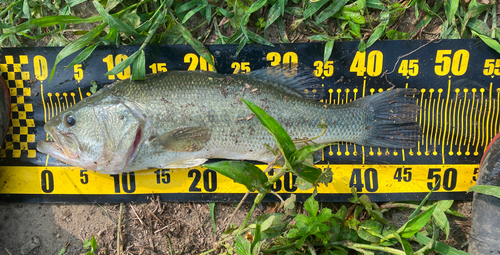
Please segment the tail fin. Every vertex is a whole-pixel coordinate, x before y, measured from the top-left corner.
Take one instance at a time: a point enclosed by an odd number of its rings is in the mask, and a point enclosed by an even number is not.
[[[403,149],[414,148],[421,139],[421,129],[416,119],[416,117],[420,108],[416,103],[417,98],[413,96],[419,94],[418,89],[393,89],[366,98],[366,105],[370,113],[369,116],[372,120],[370,125],[369,132],[362,144],[366,146],[377,147]]]

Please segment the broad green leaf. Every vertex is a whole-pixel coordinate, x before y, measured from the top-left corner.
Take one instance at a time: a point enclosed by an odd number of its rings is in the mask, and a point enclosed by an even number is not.
[[[55,63],[50,76],[49,81],[49,83],[52,78],[55,72],[56,67],[59,62],[63,59],[81,49],[91,42],[92,40],[100,34],[107,25],[107,23],[103,22],[92,30],[74,41],[70,43],[60,51],[56,57]]]
[[[262,193],[266,193],[270,190],[266,183],[268,179],[264,172],[252,164],[244,161],[221,161],[219,162],[204,165],[204,167],[214,170],[219,173],[233,180],[238,183],[245,185],[248,190],[252,191],[256,190]]]
[[[252,255],[250,251],[251,243],[240,235],[237,235],[235,242],[235,250],[238,255]]]
[[[278,0],[281,12],[282,17],[284,15],[285,5],[285,0]]]
[[[258,1],[253,3],[247,11],[247,15],[249,15],[249,14],[257,11],[261,9],[267,2],[267,0],[258,0]]]
[[[28,4],[28,0],[24,0],[23,3],[23,14],[24,14],[26,19],[31,20],[31,15],[30,8]]]
[[[327,208],[323,208],[320,212],[317,217],[317,222],[324,222],[329,220],[332,216],[332,214],[331,209]]]
[[[437,202],[437,206],[444,212],[450,208],[453,204],[454,200],[441,200]]]
[[[404,32],[402,32],[395,30],[390,30],[386,32],[386,35],[389,39],[394,40],[403,40],[408,39],[408,33]]]
[[[119,29],[122,32],[132,35],[138,35],[134,28],[129,25],[123,21],[114,17],[109,14],[97,0],[93,0],[93,3],[96,9],[99,13],[109,25],[111,27],[115,27]]]
[[[99,44],[94,44],[89,46],[73,59],[73,61],[64,69],[66,70],[83,61],[87,59],[92,53],[98,45]]]
[[[115,66],[112,70],[108,71],[105,75],[115,75],[121,72],[126,68],[132,64],[139,56],[141,52],[140,51],[136,51],[130,56]]]
[[[319,207],[319,203],[315,200],[313,196],[310,196],[304,203],[304,207],[305,209],[308,213],[310,217],[315,218],[318,212]]]
[[[436,206],[435,211],[434,209],[433,216],[437,226],[444,231],[446,235],[446,239],[448,239],[450,228],[449,222],[443,210],[438,206]]]
[[[92,235],[90,245],[91,243],[92,251],[97,251],[97,243],[95,238],[94,235]]]
[[[411,246],[407,240],[402,238],[398,233],[393,233],[393,234],[398,241],[399,241],[402,246],[405,253],[405,255],[411,255],[413,254],[413,250]]]
[[[309,181],[307,181],[299,176],[297,178],[295,182],[295,186],[299,188],[301,190],[310,190],[310,189],[314,188],[315,185]]]
[[[348,21],[351,29],[349,32],[356,37],[360,39],[362,38],[361,32],[361,28],[360,24],[358,24],[352,21]]]
[[[331,55],[333,48],[334,44],[334,40],[332,40],[328,41],[325,45],[324,54],[324,63],[326,63],[329,59]]]
[[[456,23],[455,20],[455,16],[458,9],[459,1],[457,0],[452,0],[448,1],[444,1],[444,5],[446,17],[450,25],[454,25]]]
[[[280,8],[280,3],[278,2],[276,2],[269,10],[267,18],[265,28],[263,29],[267,30],[267,28],[271,25],[279,18],[281,13]],[[279,1],[283,1],[285,0],[281,0]]]
[[[289,223],[291,219],[287,214],[279,213],[271,213],[262,215],[257,218],[256,223],[261,224],[261,240],[265,240],[274,238],[283,234]]]
[[[365,240],[370,242],[375,243],[379,242],[381,238],[381,234],[383,229],[383,224],[377,221],[371,220],[367,220],[363,222],[362,222],[360,226],[358,227],[358,231],[359,237]]]
[[[440,254],[453,255],[469,255],[467,252],[461,251],[440,242],[436,242],[434,248],[434,250]],[[416,233],[415,237],[418,242],[423,245],[427,245],[431,240],[432,239],[420,233]]]
[[[490,195],[495,197],[500,198],[500,187],[496,186],[488,185],[474,185],[470,187],[467,192],[477,192],[483,194]],[[499,52],[497,49],[494,50],[496,50]]]
[[[296,147],[292,140],[288,134],[278,122],[258,106],[244,99],[241,100],[250,108],[250,110],[254,113],[261,123],[273,137],[278,147],[281,151],[286,160],[290,159],[292,154],[296,151]]]
[[[261,231],[265,231],[271,227],[275,218],[277,217],[273,215],[272,215],[264,221],[261,225]]]
[[[436,207],[436,205],[434,205],[427,210],[410,220],[403,226],[397,231],[403,238],[409,238],[422,229],[429,220],[431,217]]]
[[[335,213],[335,217],[341,220],[344,220],[346,216],[347,212],[347,207],[346,209],[345,205],[342,205],[341,209],[340,209]]]
[[[382,1],[378,0],[366,0],[366,7],[371,8],[382,10],[386,9],[385,8],[384,3]]]
[[[133,63],[132,73],[131,78],[131,80],[144,80],[145,78],[145,72],[146,68],[145,63],[145,54],[144,50],[140,50],[139,52],[140,52],[137,58]]]
[[[386,27],[386,25],[380,24],[379,24],[373,33],[369,38],[366,43],[366,48],[368,48],[369,47],[384,35]]]
[[[294,153],[292,154],[291,158],[293,161],[298,163],[304,161],[314,153],[319,150],[323,149],[325,147],[330,145],[328,144],[322,144],[320,145],[307,145],[298,150]]]
[[[500,194],[500,187],[496,186],[480,185],[474,185],[469,188],[468,192],[473,191],[479,192],[485,194],[487,194],[486,191],[489,191],[490,193],[494,193],[496,192],[498,198]],[[500,45],[497,40],[489,38],[489,37],[479,34],[474,31],[471,32],[476,35],[486,44],[493,49],[499,53],[500,53]],[[493,194],[489,194],[487,195],[492,195]]]
[[[216,68],[211,54],[206,48],[203,44],[193,37],[189,30],[185,28],[182,24],[177,23],[178,30],[180,31],[183,37],[188,43],[188,44],[192,46],[197,53],[206,60],[209,64],[213,66],[215,72]]]
[[[335,15],[338,11],[342,9],[348,1],[349,0],[340,0],[338,1],[334,1],[326,8],[319,14],[316,17],[316,22],[314,23],[318,24],[321,23],[327,19]]]
[[[365,19],[363,15],[358,12],[349,11],[345,10],[344,12],[343,10],[341,14],[344,19],[349,21],[349,20],[359,24],[365,24]]]
[[[109,12],[111,10],[123,1],[124,0],[108,0],[105,7],[105,10]]]
[[[306,19],[310,17],[319,10],[322,6],[328,2],[330,1],[328,0],[320,0],[318,1],[312,2],[307,8],[304,12],[303,14],[303,18]]]
[[[322,172],[320,169],[302,164],[297,164],[299,165],[294,165],[293,169],[291,169],[292,172],[308,182],[315,185],[317,182]]]
[[[467,27],[481,35],[489,36],[491,34],[491,30],[487,24],[483,21],[479,19],[475,18],[476,19],[472,19],[467,23]]]
[[[268,45],[269,46],[274,47],[274,45],[270,42],[261,36],[249,30],[248,29],[247,34],[249,39],[260,44]]]

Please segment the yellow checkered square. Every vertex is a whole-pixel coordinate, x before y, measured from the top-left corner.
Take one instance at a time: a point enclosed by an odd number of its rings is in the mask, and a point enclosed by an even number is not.
[[[25,85],[25,81],[30,80],[30,73],[25,70],[26,65],[30,63],[27,55],[21,55],[17,56],[5,55],[5,63],[0,64],[0,70],[4,73],[8,85],[11,98],[11,111],[12,113],[11,126],[8,131],[5,143],[5,147],[0,151],[0,157],[8,157],[17,158],[21,157],[36,158],[36,145],[35,141],[36,135],[34,134],[35,123],[30,114],[27,113],[33,113],[33,105],[25,100],[30,100],[31,92],[31,87]]]

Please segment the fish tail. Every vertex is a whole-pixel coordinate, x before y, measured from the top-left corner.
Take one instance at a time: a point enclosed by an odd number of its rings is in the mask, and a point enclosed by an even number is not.
[[[406,149],[414,148],[421,139],[421,130],[420,126],[416,120],[416,117],[420,109],[416,102],[417,98],[413,96],[419,94],[418,89],[394,89],[380,93],[365,98],[365,106],[368,110],[366,132],[363,140],[358,143],[366,146],[387,148]]]

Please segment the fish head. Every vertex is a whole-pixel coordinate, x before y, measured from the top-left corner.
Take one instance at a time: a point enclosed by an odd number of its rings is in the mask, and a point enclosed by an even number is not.
[[[137,154],[142,143],[144,122],[142,118],[119,99],[107,99],[98,101],[83,101],[57,115],[45,124],[44,128],[53,141],[40,141],[37,145],[38,150],[68,164],[106,173],[120,173],[132,161]]]

